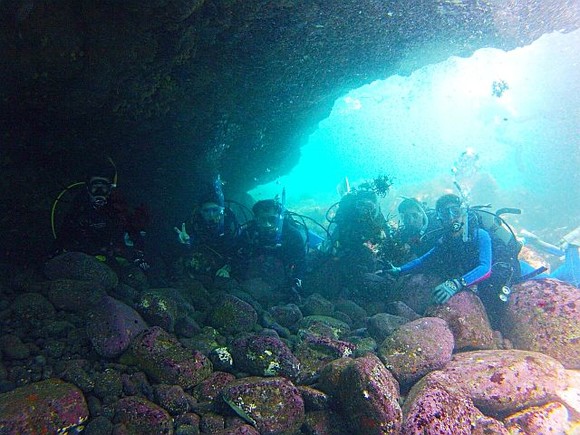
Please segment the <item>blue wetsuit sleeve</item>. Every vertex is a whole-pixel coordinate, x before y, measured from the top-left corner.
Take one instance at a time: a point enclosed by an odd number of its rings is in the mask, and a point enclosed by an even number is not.
[[[473,269],[462,276],[466,286],[470,286],[488,278],[491,274],[492,258],[492,246],[491,239],[488,232],[480,228],[477,233],[478,247],[478,265]]]
[[[429,258],[435,254],[436,250],[436,246],[432,248],[422,256],[411,261],[401,266],[401,273],[407,273],[416,269],[423,267]]]

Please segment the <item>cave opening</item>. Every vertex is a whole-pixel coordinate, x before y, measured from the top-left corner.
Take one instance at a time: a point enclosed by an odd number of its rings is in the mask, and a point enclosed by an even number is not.
[[[477,176],[485,180],[473,190],[471,200],[478,203],[520,207],[526,211],[521,219],[532,226],[578,224],[580,188],[578,171],[580,160],[580,136],[578,127],[580,100],[578,69],[580,62],[580,30],[568,33],[556,32],[544,35],[529,45],[508,51],[492,48],[479,49],[468,58],[451,57],[442,62],[425,66],[406,76],[395,75],[349,91],[335,101],[331,114],[321,122],[302,148],[299,162],[291,171],[273,182],[259,186],[249,192],[255,199],[271,198],[280,193],[283,186],[287,191],[287,206],[318,218],[321,210],[339,200],[336,188],[347,176],[352,187],[386,174],[395,182],[384,203],[385,212],[393,211],[402,196],[419,196],[429,200],[446,191],[454,191],[452,169],[460,155],[467,150],[477,154]],[[559,210],[558,216],[554,216],[553,209]]]

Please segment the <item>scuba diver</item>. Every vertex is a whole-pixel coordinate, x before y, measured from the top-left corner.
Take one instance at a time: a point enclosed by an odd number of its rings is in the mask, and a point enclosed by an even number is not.
[[[388,223],[381,211],[377,193],[369,184],[363,184],[360,188],[347,191],[338,204],[338,208],[333,218],[329,220],[333,228],[327,249],[337,257],[357,258],[366,264],[367,272],[372,272],[380,244],[386,239],[388,230]],[[365,257],[367,261],[362,261]]]
[[[520,235],[524,238],[524,242],[550,254],[560,257],[564,256],[564,262],[552,272],[548,274],[537,275],[537,278],[543,278],[547,277],[557,279],[571,284],[580,288],[580,257],[579,253],[580,247],[580,226],[575,229],[564,236],[560,241],[558,246],[550,244],[540,239],[537,235],[525,230],[520,230]],[[526,270],[532,266],[524,264],[522,268],[527,266]]]
[[[326,274],[333,277],[334,285],[327,288],[329,298],[345,297],[361,305],[382,299],[385,292],[384,286],[388,285],[388,280],[375,276],[375,271],[381,268],[383,258],[394,260],[393,251],[398,248],[392,242],[392,230],[380,207],[379,197],[385,197],[391,184],[390,179],[385,176],[362,184],[355,188],[342,189],[343,196],[339,202],[331,207],[327,213],[330,235],[325,248],[332,261],[327,262],[324,269]]]
[[[291,214],[285,210],[285,189],[280,200],[274,199],[257,201],[252,208],[254,218],[246,224],[241,233],[235,273],[242,279],[260,278],[287,291],[290,290],[294,296],[299,295],[301,288],[301,280],[305,269],[306,251],[306,241],[302,233],[293,221]]]
[[[85,182],[75,183],[64,190],[54,203],[52,213],[53,232],[57,254],[68,251],[75,251],[93,255],[111,265],[127,261],[134,264],[144,271],[150,267],[144,256],[144,230],[149,218],[143,206],[131,212],[126,202],[116,191],[117,179],[116,169],[111,159],[101,160],[97,159],[93,163]],[[84,188],[74,199],[68,212],[65,216],[58,232],[55,230],[54,219],[55,208],[62,195],[71,187],[83,184]]]
[[[200,193],[198,204],[194,209],[190,220],[182,223],[181,228],[174,227],[179,243],[184,248],[183,257],[185,261],[184,268],[191,277],[212,283],[214,276],[226,278],[230,277],[232,259],[236,251],[240,230],[240,226],[236,217],[232,210],[225,206],[225,201],[222,189],[222,181],[218,174],[211,185],[207,186],[204,191]]]
[[[442,227],[439,220],[437,219],[435,210],[426,208],[426,206],[414,198],[404,198],[398,207],[398,212],[401,219],[401,223],[397,234],[406,252],[416,258],[421,256],[431,249],[442,235]]]
[[[468,208],[458,195],[448,194],[438,199],[436,206],[437,216],[443,228],[443,234],[435,246],[422,256],[399,267],[394,266],[385,272],[393,275],[404,274],[426,268],[436,271],[445,281],[432,289],[432,303],[443,304],[459,291],[472,290],[480,297],[494,326],[498,325],[510,292],[510,285],[518,280],[521,274],[517,256],[521,247],[516,241],[506,243],[493,234],[499,231],[487,231],[479,215],[480,210]]]

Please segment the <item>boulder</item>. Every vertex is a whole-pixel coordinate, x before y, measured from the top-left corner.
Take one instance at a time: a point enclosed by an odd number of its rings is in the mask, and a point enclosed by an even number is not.
[[[223,399],[234,411],[258,430],[260,434],[272,434],[291,435],[298,432],[304,420],[305,413],[303,400],[298,390],[291,381],[280,377],[267,378],[253,377],[248,377],[234,381],[225,387],[222,394]]]
[[[235,366],[240,370],[254,375],[263,376],[284,376],[290,378],[296,378],[300,370],[300,363],[285,343],[278,338],[269,336],[259,335],[252,335],[245,337],[239,338],[232,343],[232,353]]]
[[[450,363],[441,371],[432,372],[426,376],[436,377],[454,391],[461,391],[472,400],[476,407],[489,416],[500,416],[528,407],[541,405],[557,399],[557,393],[565,388],[568,380],[566,372],[561,363],[550,357],[541,353],[513,350],[481,350],[456,354]]]
[[[99,283],[92,281],[85,281],[66,279],[59,279],[51,282],[48,292],[48,297],[51,303],[58,309],[73,312],[84,312],[97,303],[107,294],[104,289]]]
[[[38,293],[25,293],[19,295],[15,298],[10,306],[12,316],[16,318],[21,322],[28,324],[34,324],[38,321],[54,318],[56,313],[54,306],[42,295]]]
[[[402,421],[402,413],[398,402],[399,398],[399,386],[396,380],[375,355],[370,354],[366,356],[350,360],[350,364],[346,365],[341,372],[335,396],[344,415],[348,416],[348,423],[352,433],[366,434],[370,435],[374,434],[399,433]]]
[[[562,434],[567,433],[568,427],[568,412],[566,408],[563,404],[556,402],[551,402],[541,406],[528,408],[517,413],[511,415],[504,419],[504,423],[510,434]]]
[[[427,315],[440,318],[446,321],[454,337],[456,351],[464,350],[487,349],[492,349],[495,347],[494,342],[493,331],[484,307],[480,299],[472,291],[462,291],[457,294],[445,304],[430,307],[427,311]]]
[[[130,353],[134,359],[137,366],[141,367],[155,382],[174,385],[178,385],[184,389],[192,388],[208,377],[212,372],[212,365],[208,358],[198,351],[185,348],[177,339],[159,327],[156,326],[145,330],[132,341],[130,348]]]
[[[441,382],[437,377],[426,376],[413,386],[405,400],[403,408],[404,421],[401,432],[406,435],[439,434],[470,435],[472,431],[472,422],[483,416],[475,406],[472,400],[461,391],[449,388],[445,382]]]
[[[161,407],[141,397],[135,396],[131,396],[122,399],[117,402],[113,421],[124,426],[125,433],[130,434],[138,434],[153,433],[169,435],[173,434],[173,421],[170,415]]]
[[[576,287],[561,281],[550,279],[530,280],[514,287],[505,316],[504,329],[504,335],[511,340],[515,348],[540,352],[558,359],[567,369],[580,369],[580,293]]]
[[[380,344],[399,327],[409,321],[407,318],[385,313],[379,313],[368,318],[367,326],[369,335],[375,339]]]
[[[114,288],[118,283],[118,278],[114,271],[104,263],[98,260],[94,257],[80,252],[67,252],[49,260],[45,265],[44,273],[50,280],[65,279],[88,281],[93,281],[99,284],[106,290]]]
[[[133,338],[147,328],[146,324],[138,313],[127,305],[109,296],[105,296],[100,302],[91,309],[87,315],[86,326],[87,335],[97,353],[106,358],[115,358],[125,351],[129,346]]]
[[[0,395],[0,432],[4,434],[66,433],[81,425],[87,420],[89,413],[86,401],[80,389],[69,383],[56,379],[50,379],[24,386]]]
[[[454,337],[444,320],[436,317],[426,317],[404,324],[391,335],[385,339],[379,348],[379,355],[384,364],[393,374],[401,384],[412,384],[426,374],[434,370],[442,369],[451,359],[454,346]]]
[[[227,335],[242,332],[248,332],[253,330],[257,322],[257,312],[250,304],[232,295],[225,295],[214,307],[210,312],[207,319],[208,325],[213,327],[223,334]]]

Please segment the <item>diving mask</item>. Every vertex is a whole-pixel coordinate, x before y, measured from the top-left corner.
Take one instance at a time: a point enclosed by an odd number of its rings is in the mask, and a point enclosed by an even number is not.
[[[200,209],[200,213],[203,218],[206,222],[217,222],[221,219],[224,214],[224,208],[216,204],[206,204]]]
[[[448,221],[459,218],[463,213],[461,206],[457,205],[451,205],[443,209],[438,211],[438,218],[443,221]]]
[[[450,228],[452,232],[456,233],[462,229],[464,225],[463,219],[462,218],[464,214],[464,209],[459,205],[454,204],[448,206],[441,209],[437,212],[437,216],[444,226]]]
[[[105,205],[111,193],[114,186],[107,178],[101,177],[91,177],[88,183],[87,182],[87,187],[91,202],[95,207],[101,207]]]

